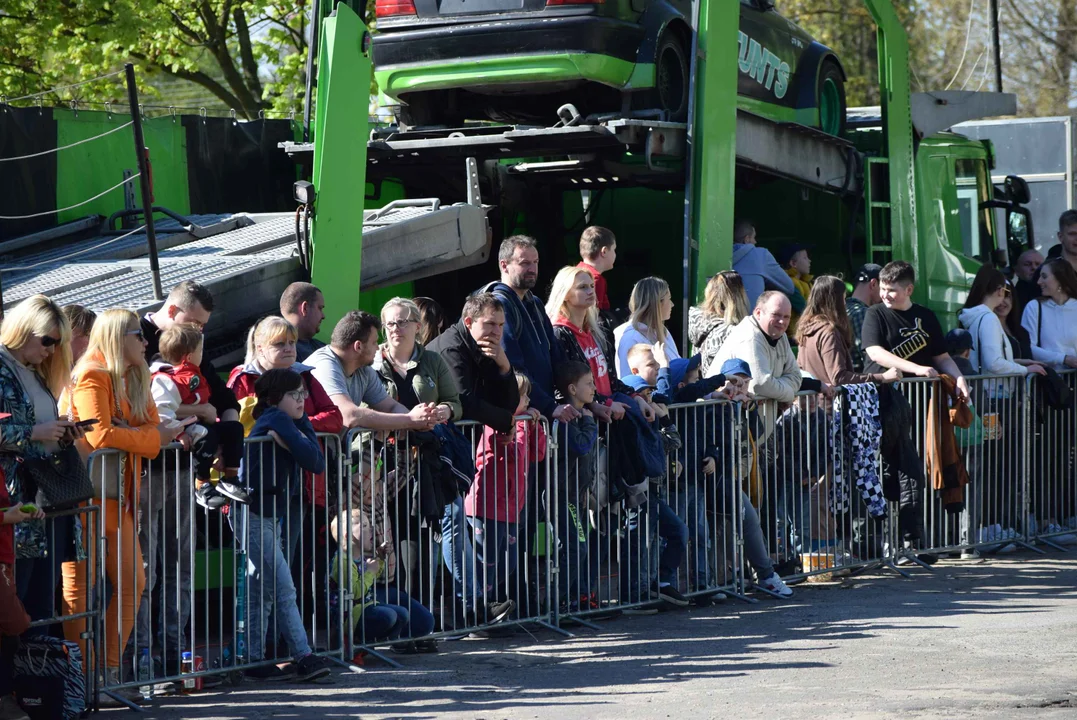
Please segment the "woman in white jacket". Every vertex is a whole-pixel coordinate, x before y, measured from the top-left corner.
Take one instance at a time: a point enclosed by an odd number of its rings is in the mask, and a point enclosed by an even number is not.
[[[646,344],[656,347],[656,358],[663,367],[673,360],[680,357],[676,344],[665,324],[670,318],[674,306],[668,284],[659,277],[647,277],[637,282],[633,288],[629,303],[631,315],[628,321],[614,329],[615,346],[617,351],[616,368],[618,377],[622,378],[632,374],[627,357],[630,349],[637,344]],[[659,357],[659,350],[663,356]]]
[[[1043,296],[1025,307],[1021,325],[1030,333],[1033,357],[1036,361],[1051,365],[1060,370],[1067,368],[1077,368],[1077,274],[1065,259],[1058,258],[1047,261],[1041,268],[1038,282]]]
[[[973,349],[968,359],[974,370],[983,375],[1025,375],[1032,373],[1043,375],[1046,371],[1037,363],[1015,359],[1013,347],[995,311],[1011,292],[1001,271],[991,265],[984,265],[977,273],[963,309],[959,314],[959,322],[972,335]]]

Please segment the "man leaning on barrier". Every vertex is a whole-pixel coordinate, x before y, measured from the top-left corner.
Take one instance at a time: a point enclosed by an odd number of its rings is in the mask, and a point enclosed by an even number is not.
[[[464,306],[461,319],[432,342],[427,349],[439,353],[448,365],[458,387],[464,419],[482,423],[503,436],[513,432],[514,415],[520,400],[519,386],[513,368],[501,343],[505,325],[505,315],[503,303],[493,293],[477,293],[469,298]],[[456,596],[465,615],[465,625],[483,609],[485,622],[496,622],[505,618],[516,607],[514,602],[494,602],[483,608],[475,607],[484,596],[478,592],[473,555],[467,552],[467,523],[465,519],[463,498],[458,498],[447,507],[442,523],[442,550],[445,561],[453,576]],[[528,468],[519,468],[526,475]]]

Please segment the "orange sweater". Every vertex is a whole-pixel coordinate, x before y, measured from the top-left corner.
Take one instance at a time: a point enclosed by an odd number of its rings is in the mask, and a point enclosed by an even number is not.
[[[87,442],[95,450],[108,448],[128,452],[133,460],[129,460],[126,467],[124,483],[127,488],[133,488],[133,492],[129,494],[129,505],[137,505],[138,483],[133,480],[141,476],[141,458],[152,459],[160,453],[161,439],[157,426],[160,421],[153,399],[149,396],[146,408],[147,420],[141,426],[127,428],[115,426],[112,421],[116,411],[117,401],[113,391],[112,379],[108,371],[93,369],[76,378],[71,398],[75,419],[88,419],[95,418],[99,421],[86,435]],[[126,400],[120,404],[121,418],[133,426],[131,407]]]

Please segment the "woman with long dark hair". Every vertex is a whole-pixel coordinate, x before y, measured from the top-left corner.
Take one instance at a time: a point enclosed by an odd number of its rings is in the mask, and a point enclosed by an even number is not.
[[[963,308],[959,313],[960,324],[972,334],[973,349],[968,360],[977,373],[985,375],[1026,375],[1030,373],[1045,374],[1044,369],[1038,363],[1023,364],[1016,361],[1012,342],[995,311],[1011,294],[1003,272],[990,265],[983,265],[977,273]]]
[[[1029,303],[1023,314],[1022,325],[1029,333],[1032,344],[1032,355],[1035,360],[1051,365],[1060,370],[1066,368],[1077,368],[1077,274],[1067,261],[1058,258],[1047,261],[1041,268],[1038,281],[1042,294],[1038,301]]]
[[[834,276],[825,275],[817,278],[811,289],[805,310],[798,323],[796,338],[800,348],[797,360],[800,367],[817,379],[831,385],[854,384],[872,382],[893,382],[902,378],[902,372],[892,368],[883,373],[858,373],[854,371],[851,351],[853,347],[852,331],[845,304],[846,283]]]

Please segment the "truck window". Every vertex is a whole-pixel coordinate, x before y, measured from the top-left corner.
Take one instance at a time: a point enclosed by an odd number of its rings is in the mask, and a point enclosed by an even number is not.
[[[980,209],[980,204],[990,199],[990,187],[986,166],[982,160],[966,159],[956,159],[955,164],[955,179],[957,198],[957,208],[962,241],[962,252],[966,257],[975,258],[983,262],[990,262],[995,246],[990,217],[990,209]]]

